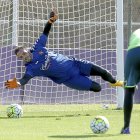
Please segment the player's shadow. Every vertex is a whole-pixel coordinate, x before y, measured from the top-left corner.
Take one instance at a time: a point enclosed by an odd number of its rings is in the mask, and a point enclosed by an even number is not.
[[[78,114],[76,115],[47,115],[49,116],[45,115],[39,115],[41,116],[38,115],[34,116],[36,115],[32,116],[27,116],[25,115],[21,117],[24,118],[33,118],[31,119],[36,118],[56,118],[56,121],[58,119],[59,120],[60,119],[61,121],[61,118],[65,118],[69,117],[67,118],[71,117],[75,117],[84,116],[88,116],[88,115],[84,115]],[[89,115],[89,116],[90,116],[91,115]]]
[[[47,137],[54,138],[86,138],[99,137],[111,137],[121,135],[119,134],[102,134],[104,135],[100,134],[88,134],[86,135],[55,135],[49,136]]]
[[[10,119],[7,117],[0,117],[0,121],[2,119]]]
[[[52,115],[46,116],[48,115],[41,115],[43,116],[39,115],[41,116],[38,115],[34,116],[36,115],[32,116],[25,116],[27,115],[20,117],[25,119],[28,118],[26,119],[31,118],[33,119],[38,118],[55,118],[57,120],[61,120],[61,118],[70,117],[78,117],[82,115],[79,114],[77,115],[59,115],[55,116],[57,115],[54,115],[50,116]],[[11,119],[7,117],[7,116],[5,117],[0,117],[0,119]],[[84,115],[83,114],[83,116],[84,116]]]

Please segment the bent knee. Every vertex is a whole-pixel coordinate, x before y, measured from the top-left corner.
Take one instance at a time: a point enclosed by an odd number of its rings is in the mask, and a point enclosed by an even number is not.
[[[101,91],[101,86],[100,85],[96,83],[97,84],[93,83],[90,89],[90,91],[99,92]]]

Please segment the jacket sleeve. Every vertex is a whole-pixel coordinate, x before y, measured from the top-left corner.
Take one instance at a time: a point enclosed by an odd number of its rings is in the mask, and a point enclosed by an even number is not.
[[[44,35],[48,36],[49,32],[51,28],[52,23],[47,22],[44,28],[43,33]]]
[[[25,74],[19,81],[19,82],[22,86],[28,83],[28,82],[32,77],[29,75]]]

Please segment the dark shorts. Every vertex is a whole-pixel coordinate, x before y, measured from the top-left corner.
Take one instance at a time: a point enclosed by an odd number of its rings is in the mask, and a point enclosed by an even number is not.
[[[90,90],[92,84],[92,80],[89,78],[91,69],[91,67],[94,65],[88,61],[82,60],[75,60],[75,64],[77,68],[78,66],[79,71],[80,72],[76,75],[72,77],[68,80],[63,83],[65,85],[71,88],[79,90],[88,90],[86,91]]]
[[[91,87],[92,83],[92,80],[90,78],[80,75],[78,75],[74,77],[69,80],[65,81],[63,84],[69,87],[74,89],[81,90],[89,91]]]
[[[125,87],[127,88],[132,87],[134,87],[139,83],[140,79],[140,47],[136,47],[138,48],[130,49],[127,53],[125,64],[124,72],[124,76],[126,83]]]

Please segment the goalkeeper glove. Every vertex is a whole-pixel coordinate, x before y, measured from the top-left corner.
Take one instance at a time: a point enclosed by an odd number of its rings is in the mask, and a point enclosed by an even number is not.
[[[50,14],[50,17],[48,21],[50,23],[54,23],[58,18],[58,17],[53,10]]]
[[[17,80],[16,78],[8,80],[5,82],[5,84],[6,88],[13,89],[13,88],[17,88],[21,85],[20,84]]]

